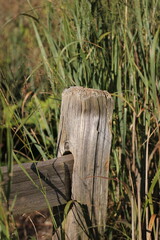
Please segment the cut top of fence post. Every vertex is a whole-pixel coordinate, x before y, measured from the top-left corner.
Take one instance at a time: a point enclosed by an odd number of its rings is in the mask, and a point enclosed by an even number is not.
[[[109,160],[111,141],[111,126],[113,106],[113,101],[110,94],[106,91],[91,89],[80,87],[72,87],[63,91],[62,99],[60,123],[58,143],[58,157],[70,151],[74,157],[74,162],[72,180],[72,198],[82,204],[87,206],[87,210],[89,214],[90,221],[92,225],[97,225],[99,234],[104,232],[107,214],[108,181]],[[69,213],[68,222],[67,226],[72,226],[72,231],[68,230],[71,232],[66,234],[71,238],[69,239],[74,239],[75,235],[79,228],[78,224],[74,220],[75,214]],[[73,222],[75,226],[73,231]]]

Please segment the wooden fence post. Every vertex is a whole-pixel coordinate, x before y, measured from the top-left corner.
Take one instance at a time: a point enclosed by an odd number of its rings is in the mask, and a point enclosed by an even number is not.
[[[104,239],[105,227],[107,215],[108,187],[108,181],[109,161],[111,141],[111,126],[113,106],[113,100],[108,92],[104,91],[79,87],[71,87],[63,91],[62,100],[60,123],[58,146],[58,155],[59,157],[69,152],[73,153],[74,161],[72,180],[72,198],[75,202],[72,208],[69,212],[64,227],[65,235],[66,239],[74,240],[79,239]]]

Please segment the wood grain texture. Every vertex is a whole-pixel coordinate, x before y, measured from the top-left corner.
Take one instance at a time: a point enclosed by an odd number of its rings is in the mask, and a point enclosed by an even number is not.
[[[13,211],[14,214],[20,214],[30,212],[37,210],[41,210],[48,207],[44,197],[44,192],[46,195],[49,203],[51,207],[60,205],[66,203],[70,199],[71,185],[71,178],[73,166],[73,155],[70,154],[62,157],[50,160],[44,162],[32,163],[25,163],[21,165],[14,165],[13,168],[12,180],[10,198],[10,205],[16,196],[16,200]],[[9,179],[6,167],[2,167],[3,181],[2,183],[5,190],[7,189],[9,183]],[[23,168],[30,177],[34,182],[34,183],[30,180],[28,176],[24,173]]]
[[[108,181],[109,161],[111,141],[111,128],[113,105],[113,101],[109,93],[105,91],[98,90],[79,87],[72,87],[65,90],[62,95],[62,100],[58,147],[58,157],[62,156],[64,153],[70,151],[74,157],[74,163],[72,179],[72,199],[77,201],[77,202],[69,213],[65,226],[65,230],[67,238],[65,239],[99,239],[99,236],[104,234],[107,215],[108,189]]]

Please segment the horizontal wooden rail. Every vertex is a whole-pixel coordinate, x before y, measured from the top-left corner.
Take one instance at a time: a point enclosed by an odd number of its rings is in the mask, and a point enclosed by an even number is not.
[[[69,154],[61,157],[43,162],[33,163],[26,163],[19,165],[13,165],[13,175],[11,178],[11,191],[9,196],[9,200],[10,204],[15,200],[13,211],[14,214],[20,214],[29,212],[37,210],[41,210],[47,207],[44,195],[46,194],[47,199],[51,207],[60,205],[66,203],[70,199],[71,195],[71,179],[73,167],[73,155]],[[1,167],[2,177],[3,175],[2,185],[6,193],[9,185],[9,179],[7,167]]]

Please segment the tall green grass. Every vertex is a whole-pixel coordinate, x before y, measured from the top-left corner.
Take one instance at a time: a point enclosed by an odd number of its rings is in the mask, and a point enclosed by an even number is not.
[[[19,139],[22,143],[22,148],[29,149],[29,159],[35,158],[31,145],[35,147],[40,159],[46,159],[55,153],[51,149],[55,149],[56,128],[52,129],[54,124],[58,124],[59,106],[54,98],[60,98],[60,94],[64,88],[73,85],[96,88],[107,90],[112,94],[115,102],[112,131],[112,145],[110,169],[110,188],[109,193],[108,220],[106,224],[106,233],[107,239],[145,239],[151,237],[157,240],[160,233],[158,228],[159,220],[159,188],[160,160],[159,153],[160,131],[160,81],[159,77],[160,63],[160,22],[159,18],[160,4],[159,0],[138,0],[108,1],[74,0],[48,2],[44,7],[45,18],[39,15],[38,9],[34,9],[29,0],[30,14],[21,16],[29,21],[32,28],[31,32],[35,37],[42,61],[31,70],[26,81],[32,85],[32,89],[36,94],[29,98],[27,94],[23,101],[26,113],[25,117],[16,112],[18,110],[13,111],[17,122],[15,136],[19,133]],[[45,77],[46,88],[41,88],[53,93],[48,98],[40,99],[40,88],[34,90],[34,78],[39,68],[41,68]],[[11,112],[15,103],[13,97],[9,104]],[[9,108],[5,105],[3,113]],[[54,121],[47,118],[52,115]],[[7,154],[7,160],[13,155]],[[8,128],[13,129],[13,123]],[[6,145],[11,148],[9,141]],[[13,138],[13,152],[15,147]],[[45,84],[40,82],[40,87]],[[17,155],[22,151],[18,150]],[[13,160],[10,160],[10,167]]]

